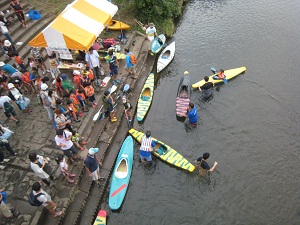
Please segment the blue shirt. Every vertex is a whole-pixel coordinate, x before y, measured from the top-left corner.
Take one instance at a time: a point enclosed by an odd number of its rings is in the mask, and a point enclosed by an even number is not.
[[[151,151],[148,151],[140,150],[140,156],[147,158],[148,157],[151,155]],[[155,147],[156,143],[152,140],[151,145],[152,148]]]
[[[196,107],[194,105],[194,108],[189,111],[187,115],[191,124],[193,124],[197,123],[198,119],[198,115]]]
[[[18,70],[17,70],[10,65],[8,64],[6,64],[0,69],[10,74],[11,75],[16,72],[18,72]]]
[[[110,70],[115,70],[117,67],[116,63],[117,59],[115,55],[113,55],[109,62]]]
[[[134,66],[131,62],[130,54],[133,54],[130,52],[129,51],[126,55],[126,68],[129,68]]]
[[[99,165],[96,159],[96,158],[95,154],[94,156],[87,155],[87,156],[84,162],[86,167],[88,168],[91,173],[92,173],[98,169]]]

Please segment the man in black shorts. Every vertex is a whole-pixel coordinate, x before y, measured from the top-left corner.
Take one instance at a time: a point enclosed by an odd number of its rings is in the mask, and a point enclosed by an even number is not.
[[[14,120],[18,125],[19,121],[16,117],[16,113],[12,105],[12,99],[7,96],[2,96],[0,92],[0,110],[1,108],[3,109],[5,114],[7,118]]]
[[[17,0],[11,0],[10,8],[11,7],[13,9],[19,20],[22,24],[23,27],[28,27],[28,25],[26,23],[25,17],[23,11],[23,9],[20,2]]]
[[[202,98],[204,101],[208,101],[209,99],[213,97],[213,88],[214,84],[211,82],[209,82],[209,78],[210,77],[206,76],[204,77],[205,83],[205,84],[200,87],[199,85],[199,90],[202,91]]]

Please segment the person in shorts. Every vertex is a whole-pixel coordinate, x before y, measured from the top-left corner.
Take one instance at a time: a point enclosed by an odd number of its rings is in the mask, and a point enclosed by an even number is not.
[[[19,121],[16,117],[16,113],[12,105],[12,101],[10,97],[6,96],[2,96],[1,92],[0,95],[0,108],[2,108],[4,112],[6,117],[15,121],[17,125],[19,122]]]
[[[130,54],[132,54],[129,50],[128,48],[123,49],[125,50],[126,58],[126,64],[125,69],[128,73],[128,74],[133,76],[130,78],[135,79],[137,78],[137,76],[135,66],[131,61]]]
[[[146,162],[150,163],[152,162],[152,158],[151,154],[153,150],[153,146],[154,148],[156,144],[155,143],[152,139],[151,137],[151,133],[152,132],[148,131],[145,133],[147,134],[142,137],[141,141],[140,152],[139,150],[141,162]]]
[[[103,98],[102,98],[104,109],[109,112],[110,116],[111,122],[115,122],[117,121],[116,114],[116,113],[113,106],[114,105],[114,101],[111,96],[109,91],[105,91],[104,94]]]
[[[41,52],[38,47],[34,47],[31,49],[31,53],[34,60],[38,63],[39,67],[43,72],[41,73],[45,74],[46,72],[50,73],[50,70],[48,70],[44,62],[45,61],[44,57],[41,53]]]
[[[72,136],[72,133],[66,130],[62,130],[62,129],[56,131],[55,141],[58,147],[60,147],[66,157],[70,160],[73,165],[76,165],[76,162],[73,160],[77,158],[78,158],[78,151],[77,149],[71,140]]]
[[[120,81],[117,79],[119,63],[118,64],[117,58],[113,53],[113,51],[109,51],[108,54],[110,58],[109,61],[108,68],[110,72],[110,75],[112,80],[112,84],[114,84],[114,85]]]

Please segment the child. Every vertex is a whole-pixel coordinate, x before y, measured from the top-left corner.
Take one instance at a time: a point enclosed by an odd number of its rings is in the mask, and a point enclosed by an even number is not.
[[[22,75],[22,81],[24,85],[24,86],[31,95],[32,92],[32,95],[35,91],[32,81],[31,81],[29,72],[26,69]]]
[[[33,58],[29,57],[28,58],[28,62],[29,66],[33,69],[34,68],[38,68],[38,65],[36,65],[35,60]]]
[[[56,59],[56,53],[53,52],[49,57],[50,69],[50,73],[53,79],[59,76],[60,72],[61,71],[57,68],[58,64],[57,60]]]
[[[58,77],[54,79],[52,83],[55,88],[55,89],[60,97],[63,97],[63,94],[62,94],[64,90],[62,86],[62,79],[59,77]]]
[[[74,144],[80,151],[84,151],[84,149],[80,144],[84,145],[87,143],[81,140],[85,137],[81,137],[80,134],[73,130],[72,133],[72,137],[71,139]]]
[[[67,102],[67,107],[69,111],[75,120],[76,122],[80,122],[80,120],[78,120],[77,113],[77,111],[74,105],[73,104],[73,103],[71,99],[68,99]]]
[[[67,164],[64,156],[63,155],[59,155],[56,159],[56,160],[60,167],[61,171],[61,173],[65,176],[67,180],[70,184],[75,183],[73,182],[75,181],[70,179],[76,177],[76,175],[75,174],[71,174],[68,169],[68,164]]]
[[[83,86],[85,86],[84,89],[86,96],[90,99],[88,100],[92,103],[92,107],[95,108],[97,105],[96,101],[94,100],[96,100],[94,94],[94,89],[91,84],[92,83],[88,82]]]
[[[71,118],[69,114],[69,110],[67,110],[63,107],[62,102],[62,100],[60,99],[56,99],[56,107],[60,109],[61,109],[62,113],[63,113],[69,121]]]
[[[84,112],[88,112],[90,110],[88,109],[87,108],[87,107],[85,99],[85,97],[86,99],[85,94],[83,89],[80,89],[76,91],[76,96],[83,109]]]
[[[76,93],[74,89],[70,92],[69,99],[71,99],[73,104],[75,107],[77,112],[79,112],[80,107],[79,106],[79,101],[75,93]],[[81,113],[82,115],[82,112]]]
[[[21,70],[21,72],[24,72],[25,71],[25,67],[23,58],[18,55],[20,54],[16,53],[14,57],[15,62],[20,66]]]
[[[81,71],[83,77],[83,81],[84,83],[91,82],[92,86],[95,87],[94,82],[94,74],[92,70],[93,69],[89,69],[88,71],[84,69],[83,71],[82,69],[82,73]]]
[[[73,80],[75,84],[76,84],[78,88],[82,88],[83,79],[80,73],[80,71],[76,70],[73,72],[74,77],[73,75]]]

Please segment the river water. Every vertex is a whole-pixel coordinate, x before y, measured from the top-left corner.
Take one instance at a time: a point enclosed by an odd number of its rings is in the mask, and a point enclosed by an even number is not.
[[[174,61],[158,77],[152,106],[143,124],[133,124],[137,130],[151,130],[153,136],[170,145],[189,160],[193,161],[207,150],[211,155],[209,161],[211,166],[215,160],[219,163],[210,178],[200,178],[196,172],[190,173],[174,168],[156,158],[153,167],[147,168],[138,163],[138,145],[136,145],[135,160],[129,188],[121,210],[110,213],[108,224],[135,224],[139,225],[184,224],[300,224],[299,124],[300,100],[300,62],[300,0],[195,0],[188,2],[173,39],[176,43],[176,52]],[[214,99],[208,103],[199,102],[199,91],[192,92],[192,100],[197,106],[200,119],[198,127],[187,133],[182,122],[176,120],[175,111],[175,101],[178,84],[185,70],[189,70],[192,84],[211,74],[210,67],[229,69],[242,66],[248,67],[246,73],[220,87],[220,91],[215,93]]]

